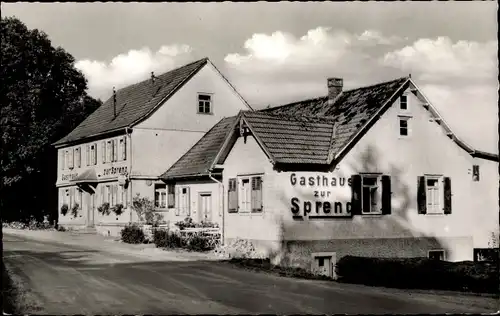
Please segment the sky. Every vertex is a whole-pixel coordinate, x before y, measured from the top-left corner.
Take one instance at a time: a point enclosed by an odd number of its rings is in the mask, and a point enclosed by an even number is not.
[[[30,28],[36,28],[47,33],[54,46],[60,46],[76,58],[75,66],[87,77],[89,95],[105,100],[111,95],[113,86],[118,88],[149,78],[151,70],[158,74],[207,56],[254,108],[277,105],[327,94],[326,78],[331,77],[344,78],[344,90],[398,78],[409,74],[459,137],[478,149],[498,153],[498,80],[497,1],[481,2],[329,2],[175,3],[1,3],[2,16],[16,16]]]

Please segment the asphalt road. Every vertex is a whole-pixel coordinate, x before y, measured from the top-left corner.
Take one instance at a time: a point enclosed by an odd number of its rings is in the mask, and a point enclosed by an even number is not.
[[[204,261],[182,262],[145,262],[137,257],[104,253],[93,250],[31,240],[3,235],[3,242],[5,263],[23,282],[37,300],[41,309],[36,314],[263,314],[320,314],[343,313],[355,314],[364,313],[376,314],[397,313],[484,313],[498,310],[497,298],[450,294],[440,295],[344,284],[333,282],[303,280],[281,277],[265,273],[254,272],[238,268],[226,263]]]

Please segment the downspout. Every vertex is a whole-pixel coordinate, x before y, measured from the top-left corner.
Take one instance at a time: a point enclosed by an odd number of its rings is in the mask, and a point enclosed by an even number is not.
[[[220,195],[219,193],[219,198],[222,196],[220,203],[220,207],[222,216],[221,231],[221,245],[225,244],[224,243],[224,229],[225,225],[224,220],[225,216],[224,205],[224,184],[220,181],[216,179],[212,176],[212,173],[210,169],[208,175],[210,179],[219,184],[219,187],[222,188],[221,193]]]
[[[128,184],[129,188],[127,190],[128,207],[130,210],[130,218],[129,222],[132,223],[132,193],[132,183],[130,177],[132,169],[132,144],[131,133],[129,133],[129,131],[133,130],[126,126],[125,130],[126,138],[127,136],[128,148],[125,150],[129,149],[128,160],[128,174],[127,179],[129,183]]]

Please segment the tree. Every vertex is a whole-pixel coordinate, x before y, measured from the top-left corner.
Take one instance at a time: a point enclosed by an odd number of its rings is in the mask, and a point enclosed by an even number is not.
[[[56,151],[51,144],[67,134],[103,103],[87,95],[87,82],[83,74],[74,67],[75,59],[61,47],[54,48],[46,34],[36,29],[30,30],[19,20],[13,17],[1,19],[0,118],[0,125],[2,129],[2,142],[0,148],[2,179],[0,185],[0,205],[3,220],[19,220],[34,216],[39,219],[44,215],[57,214],[57,192],[55,188],[57,161]]]

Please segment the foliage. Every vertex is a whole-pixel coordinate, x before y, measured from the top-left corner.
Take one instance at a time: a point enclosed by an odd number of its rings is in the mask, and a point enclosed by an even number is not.
[[[137,214],[140,221],[152,226],[155,227],[159,226],[159,224],[163,223],[163,214],[156,212],[155,213],[154,204],[149,198],[145,197],[140,197],[140,194],[136,194],[138,195],[133,199],[132,207]]]
[[[100,205],[97,209],[100,214],[104,216],[105,215],[109,215],[110,213],[110,206],[108,202],[104,202],[104,203]]]
[[[337,261],[336,270],[339,281],[389,287],[452,290],[496,293],[498,289],[498,266],[489,263],[465,261],[461,262],[450,262],[420,258],[375,258],[346,256]]]
[[[76,218],[78,214],[78,211],[80,207],[78,203],[74,203],[74,204],[71,210],[71,214],[72,214],[74,218]]]
[[[69,208],[67,204],[65,202],[61,207],[61,213],[64,217],[68,212]]]
[[[134,224],[132,224],[125,227],[121,230],[121,240],[126,243],[133,244],[139,244],[144,243],[145,239],[145,235],[141,228]]]
[[[113,212],[118,216],[122,214],[123,212],[123,204],[119,203],[121,204],[116,204],[112,209]],[[109,204],[108,205],[109,207]]]
[[[0,78],[1,95],[0,122],[2,129],[2,144],[0,152],[2,178],[0,188],[0,205],[2,220],[26,220],[32,215],[40,220],[45,214],[57,219],[57,190],[52,184],[56,182],[57,168],[57,152],[51,144],[66,135],[96,109],[100,106],[101,102],[93,99],[86,94],[87,84],[83,74],[74,67],[75,59],[62,48],[54,48],[46,34],[35,29],[30,30],[18,19],[12,17],[2,18],[0,27],[2,36]],[[18,196],[24,196],[23,203],[18,203]]]
[[[229,258],[248,259],[252,258],[257,259],[261,259],[263,258],[262,254],[258,253],[255,247],[252,242],[247,240],[238,238],[232,241],[225,245],[217,247],[215,250],[216,253],[223,257]]]
[[[171,249],[183,247],[183,241],[181,237],[177,234],[168,230],[160,229],[154,231],[153,236],[153,241],[157,248],[169,248]]]
[[[19,222],[15,221],[6,223],[7,222],[2,222],[2,227],[7,228],[13,229],[30,230],[54,230],[55,227],[49,222],[47,218],[46,218],[41,222],[36,220],[36,218],[32,217],[28,222],[28,223]]]
[[[183,230],[186,228],[217,228],[219,227],[218,223],[207,222],[195,223],[191,217],[187,217],[182,221],[180,221],[174,224],[181,230]]]

